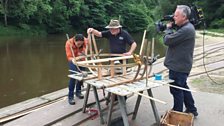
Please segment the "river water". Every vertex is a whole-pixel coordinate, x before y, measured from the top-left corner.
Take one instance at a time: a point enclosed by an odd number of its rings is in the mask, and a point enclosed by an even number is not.
[[[32,98],[40,96],[67,87],[69,77],[68,79],[67,75],[69,74],[68,70],[68,66],[64,48],[66,39],[65,35],[52,35],[45,37],[34,37],[30,38],[18,37],[0,37],[0,108],[23,101]],[[98,47],[104,49],[103,53],[108,52],[108,44],[106,39],[96,39]],[[163,56],[165,51],[163,45],[156,41],[155,48],[155,53]],[[142,34],[134,34],[133,37],[138,45],[136,52],[138,52],[141,44]]]

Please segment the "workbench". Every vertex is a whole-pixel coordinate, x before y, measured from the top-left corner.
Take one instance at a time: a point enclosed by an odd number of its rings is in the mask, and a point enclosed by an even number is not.
[[[138,95],[135,106],[132,118],[133,120],[136,118],[139,107],[143,93],[143,91],[147,91],[148,95],[144,95],[151,97],[150,101],[155,119],[157,124],[159,124],[160,119],[156,106],[155,101],[158,99],[154,99],[153,96],[151,89],[154,88],[161,86],[164,84],[167,84],[171,81],[167,80],[162,80],[156,81],[151,78],[146,80],[146,79],[129,83],[113,86],[115,85],[114,84],[133,78],[134,74],[127,74],[127,76],[122,76],[124,75],[112,77],[109,76],[104,78],[100,80],[98,78],[92,79],[86,79],[85,82],[87,84],[87,88],[84,100],[83,108],[83,112],[87,111],[86,110],[86,106],[88,101],[89,91],[92,86],[97,106],[98,107],[101,124],[102,124],[106,123],[103,117],[102,110],[99,100],[97,89],[103,89],[108,92],[109,92],[110,101],[108,114],[107,119],[107,125],[109,126],[111,122],[112,111],[113,107],[114,99],[115,95],[117,95],[119,105],[124,124],[125,126],[129,126],[127,114],[126,109],[126,103],[124,97],[133,93]],[[72,77],[72,78],[77,79],[74,75],[73,77],[71,75],[68,77]],[[111,87],[109,85],[114,85]],[[161,102],[163,101],[157,100]]]

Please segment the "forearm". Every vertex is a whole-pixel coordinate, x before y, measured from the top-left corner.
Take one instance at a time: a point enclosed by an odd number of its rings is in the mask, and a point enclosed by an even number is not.
[[[102,33],[99,31],[93,28],[88,28],[87,33],[90,34],[91,33],[98,37],[102,37]]]
[[[133,53],[135,50],[137,46],[136,42],[132,43],[132,44],[128,52],[131,54],[133,54]]]

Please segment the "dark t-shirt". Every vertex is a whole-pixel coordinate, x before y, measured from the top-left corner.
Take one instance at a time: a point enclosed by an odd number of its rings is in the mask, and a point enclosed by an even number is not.
[[[100,32],[102,33],[102,37],[107,38],[109,41],[110,48],[110,52],[116,54],[121,54],[126,52],[126,44],[130,45],[131,46],[134,41],[133,39],[127,31],[121,29],[120,31],[121,32],[116,35],[112,35],[110,31],[109,30]]]

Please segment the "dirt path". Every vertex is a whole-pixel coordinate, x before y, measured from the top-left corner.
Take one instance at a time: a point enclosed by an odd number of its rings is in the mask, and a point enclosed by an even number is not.
[[[223,42],[224,44],[224,34],[220,33],[208,32],[207,31],[205,32],[210,34],[209,35],[205,35],[204,40],[204,44],[207,45],[218,43]],[[203,44],[203,31],[196,31],[196,47],[202,46]],[[213,35],[215,36],[210,36]]]
[[[213,34],[215,36],[213,37],[208,35],[204,36],[204,49],[203,46],[203,38],[202,31],[197,31],[196,40],[196,47],[194,57],[194,62],[189,81],[191,85],[191,88],[202,91],[207,92],[213,93],[224,94],[224,35],[219,33],[209,32],[209,35]],[[204,60],[203,58],[204,55]]]

